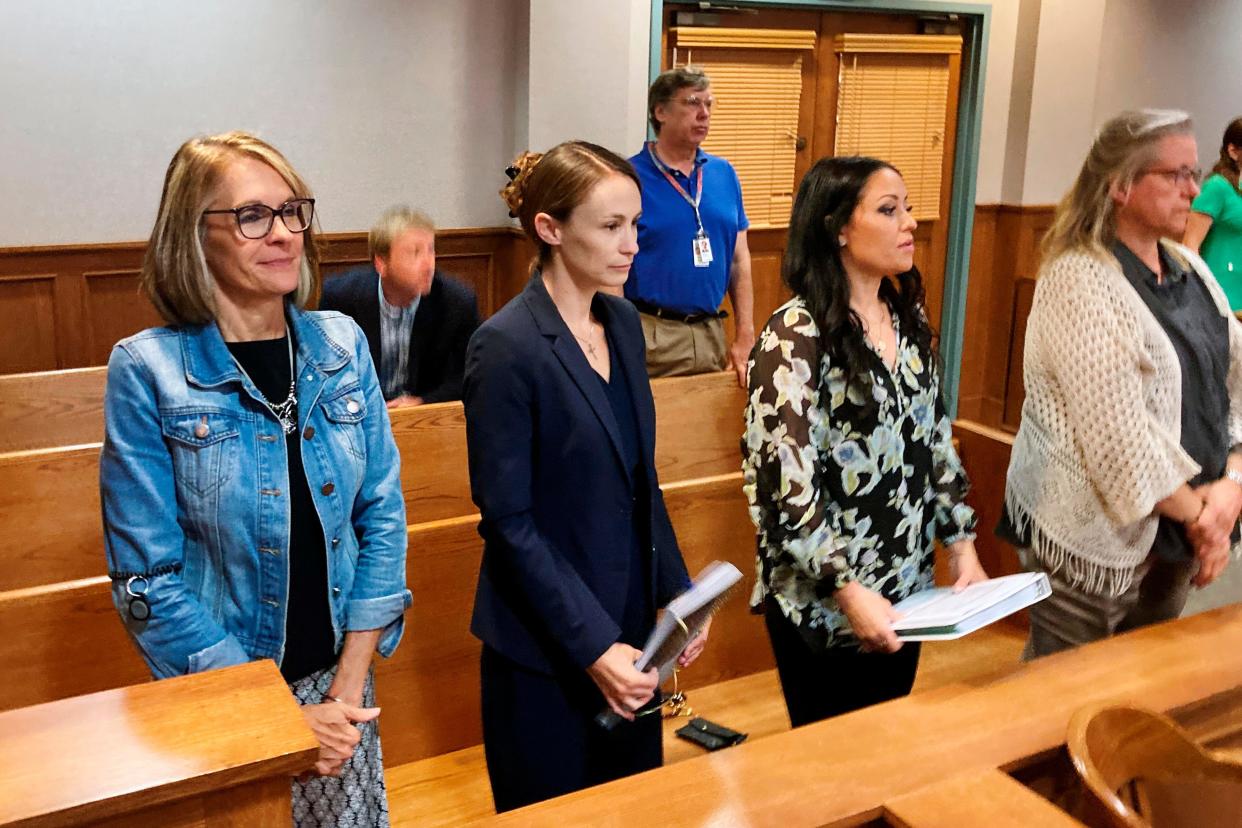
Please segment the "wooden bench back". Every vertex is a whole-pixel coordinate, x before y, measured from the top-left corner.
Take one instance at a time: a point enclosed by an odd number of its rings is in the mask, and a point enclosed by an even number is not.
[[[106,367],[99,367],[43,372],[0,375],[0,452],[59,447],[100,442],[103,436],[103,403]]]
[[[385,708],[385,757],[388,764],[398,764],[477,744],[481,739],[478,699],[478,643],[468,631],[482,549],[475,515],[410,526],[406,576],[415,601],[407,616],[406,638],[391,659],[377,662],[377,691]],[[117,618],[107,577],[92,578],[0,593],[0,674],[9,690],[0,701],[0,711],[142,682],[149,674]],[[738,473],[670,485],[665,499],[688,566],[693,575],[714,559],[730,561],[748,576],[717,617],[711,643],[699,662],[680,676],[683,687],[691,688],[772,668],[773,662],[761,621],[748,613],[746,599],[754,564],[754,538]]]
[[[0,453],[0,549],[6,550],[6,566],[0,569],[0,591],[103,575],[102,538],[98,484],[98,443],[84,446]],[[739,442],[744,395],[728,372],[694,377],[656,380],[653,385],[657,409],[657,468],[662,484],[738,471],[740,465]],[[446,403],[393,411],[392,427],[402,459],[402,483],[410,525],[476,513],[470,494],[463,409],[461,403]]]

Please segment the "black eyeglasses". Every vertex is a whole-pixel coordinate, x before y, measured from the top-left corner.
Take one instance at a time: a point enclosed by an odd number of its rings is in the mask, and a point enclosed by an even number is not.
[[[313,218],[315,201],[312,197],[289,200],[276,209],[263,204],[246,205],[238,208],[203,211],[203,215],[214,214],[231,214],[235,217],[239,231],[243,237],[250,239],[261,239],[266,237],[272,229],[276,215],[279,215],[286,228],[292,233],[301,233],[308,229]]]

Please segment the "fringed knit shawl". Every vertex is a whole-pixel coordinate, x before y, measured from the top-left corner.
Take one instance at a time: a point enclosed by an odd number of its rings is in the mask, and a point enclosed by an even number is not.
[[[1047,567],[1091,594],[1123,594],[1152,545],[1157,527],[1156,505],[1201,470],[1180,446],[1181,368],[1170,340],[1111,256],[1105,259],[1083,252],[1070,252],[1045,264],[1038,279],[1026,332],[1024,356],[1025,401],[1007,475],[1006,505],[1017,529],[1029,529],[1033,554]],[[1242,325],[1234,319],[1223,292],[1201,259],[1181,245],[1163,242],[1174,256],[1190,263],[1209,288],[1221,314],[1229,318],[1229,433],[1231,444],[1242,442]]]

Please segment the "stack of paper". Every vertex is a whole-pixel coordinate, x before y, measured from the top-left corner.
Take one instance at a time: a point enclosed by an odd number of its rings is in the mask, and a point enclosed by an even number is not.
[[[901,640],[911,641],[956,639],[1039,601],[1052,594],[1046,574],[1041,573],[1022,573],[973,584],[956,594],[951,587],[940,587],[917,593],[896,604],[893,608],[902,616],[891,626]]]

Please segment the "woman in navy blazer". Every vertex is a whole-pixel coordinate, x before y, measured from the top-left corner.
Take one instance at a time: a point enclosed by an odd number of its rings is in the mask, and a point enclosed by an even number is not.
[[[644,340],[636,310],[619,295],[637,247],[637,222],[641,207],[638,179],[628,162],[606,149],[582,142],[567,142],[542,155],[526,153],[508,171],[513,180],[501,193],[540,253],[527,288],[475,332],[468,349],[464,396],[473,498],[480,509],[485,546],[471,629],[484,643],[481,664],[484,745],[496,808],[503,811],[661,765],[662,734],[657,704],[643,716],[657,689],[656,672],[640,673],[633,666],[658,609],[691,584],[660,493],[654,462],[655,410],[645,367]],[[607,705],[631,722],[607,732],[591,721]],[[706,639],[706,630],[682,656],[686,665],[698,655]]]

